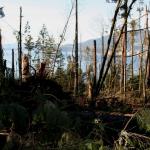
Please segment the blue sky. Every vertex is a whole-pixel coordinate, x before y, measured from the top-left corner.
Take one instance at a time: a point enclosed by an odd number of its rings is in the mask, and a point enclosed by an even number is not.
[[[13,30],[18,30],[19,22],[19,7],[22,6],[23,8],[23,27],[27,21],[29,21],[32,29],[32,34],[36,41],[36,38],[42,26],[42,24],[46,24],[47,27],[50,34],[54,36],[56,40],[56,42],[59,41],[59,36],[62,32],[64,26],[68,15],[71,8],[71,2],[74,0],[1,0],[0,5],[0,6],[4,6],[4,10],[6,15],[4,19],[0,19],[0,28],[2,29],[3,39],[3,43],[12,43],[16,42],[15,38],[13,34]],[[95,38],[100,36],[102,28],[103,25],[107,31],[107,26],[110,22],[112,17],[113,17],[113,11],[115,8],[115,4],[110,4],[106,3],[106,0],[79,0],[79,36],[81,41],[84,41],[91,38]],[[65,39],[66,39],[65,43],[71,43],[74,39],[74,17],[75,19],[74,12],[73,14],[70,21]],[[148,0],[145,0],[146,3],[148,3]]]

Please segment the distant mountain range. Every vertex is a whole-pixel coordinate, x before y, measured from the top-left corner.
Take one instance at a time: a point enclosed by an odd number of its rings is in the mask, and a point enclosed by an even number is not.
[[[96,40],[97,46],[97,52],[100,53],[102,40],[100,39],[102,38],[99,38],[95,39],[90,39],[86,41],[79,43],[78,47],[80,48],[78,48],[80,53],[80,50],[84,51],[82,50],[86,49],[86,47],[88,47],[92,49],[94,44],[94,40]],[[74,45],[72,44],[65,44],[67,45],[63,45],[62,48],[63,53],[66,53],[67,55],[72,53],[73,48],[74,50]],[[104,40],[106,46],[107,41],[106,37],[107,38],[106,36],[105,38],[105,42]]]
[[[102,55],[101,54],[102,44],[102,38],[98,38],[94,39],[90,39],[86,41],[79,43],[79,52],[81,48],[82,52],[87,46],[92,49],[93,47],[93,41],[96,40],[97,44],[97,50],[98,54]],[[141,48],[140,38],[140,34],[139,32],[135,34],[134,41],[135,39],[134,45],[135,53],[139,51]],[[62,48],[63,52],[67,54],[71,54],[72,53],[73,45],[74,44],[65,44],[67,45],[63,45]],[[128,32],[128,36],[127,36],[128,38],[127,43],[128,41],[127,48],[129,52],[131,46],[130,45],[130,40],[131,36]],[[104,37],[104,41],[105,49],[106,49],[108,38],[108,36],[106,36]],[[142,32],[141,33],[142,40],[144,40],[144,35],[145,35],[144,31]],[[111,45],[112,47],[112,42]]]
[[[79,54],[81,49],[82,51],[82,57],[84,57],[85,56],[83,51],[87,46],[92,49],[93,47],[93,41],[96,40],[97,44],[97,55],[99,59],[101,56],[101,48],[102,38],[98,38],[96,39],[92,39],[79,43]],[[7,63],[10,67],[11,65],[11,53],[12,47],[15,51],[15,58],[17,61],[17,52],[18,54],[17,48],[17,44],[9,43],[11,44],[7,44],[3,45],[4,51],[4,57],[7,61]],[[72,51],[74,47],[73,44],[65,44],[67,45],[62,45],[62,51],[65,57],[66,57],[72,54]],[[137,34],[136,32],[135,38],[135,42],[134,46],[135,52],[136,53],[141,49],[140,42],[140,36],[139,31]],[[129,52],[130,48],[130,34],[128,34],[128,47],[127,45],[128,49],[128,53],[131,53]],[[105,36],[104,38],[104,42],[105,48],[106,48],[108,37],[109,36]],[[144,38],[144,32],[141,32],[142,38],[143,40]],[[136,62],[137,64],[137,61]]]
[[[82,49],[82,56],[84,61],[84,57],[85,55],[84,50],[87,46],[92,49],[93,47],[93,41],[96,40],[97,42],[97,47],[98,57],[101,55],[98,55],[102,52],[100,52],[101,50],[101,38],[96,38],[98,39],[92,39],[79,43],[79,56]],[[17,60],[18,52],[17,48],[17,44],[13,43],[9,43],[11,44],[7,44],[3,45],[4,51],[4,57],[7,61],[8,66],[11,66],[11,54],[13,48],[15,52],[15,60]],[[74,50],[74,45],[72,44],[66,44],[61,46],[62,52],[66,59],[68,57],[66,56],[72,55],[72,50],[74,53],[73,48]],[[105,46],[107,42],[107,41],[105,36]],[[23,49],[24,51],[24,48]]]

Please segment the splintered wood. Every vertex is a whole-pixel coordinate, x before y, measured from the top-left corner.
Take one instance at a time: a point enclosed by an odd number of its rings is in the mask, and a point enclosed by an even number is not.
[[[42,62],[40,65],[39,72],[39,76],[42,80],[45,76],[46,78],[46,62]]]
[[[26,82],[29,77],[30,73],[29,75],[29,60],[28,56],[24,54],[22,58],[22,81],[25,82]]]

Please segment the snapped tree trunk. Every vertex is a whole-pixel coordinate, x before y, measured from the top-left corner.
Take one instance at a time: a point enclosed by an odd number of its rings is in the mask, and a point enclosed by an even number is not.
[[[107,51],[106,51],[104,60],[102,66],[100,73],[98,83],[97,81],[96,92],[94,95],[95,97],[98,96],[99,93],[102,87],[109,69],[113,58],[114,58],[114,55],[119,42],[125,26],[127,21],[127,19],[129,15],[133,5],[136,1],[137,0],[133,0],[129,6],[126,19],[123,24],[121,29],[120,34],[117,41],[116,42],[114,48],[112,52],[112,54],[107,64],[106,69],[104,74],[104,68],[105,64],[109,49],[112,35],[113,33],[115,23],[117,19],[117,17],[119,10],[120,4],[119,2],[121,1],[118,1],[119,5],[118,3],[119,7],[118,5],[115,12],[114,20],[112,24],[111,30],[110,34],[111,32],[108,42]]]

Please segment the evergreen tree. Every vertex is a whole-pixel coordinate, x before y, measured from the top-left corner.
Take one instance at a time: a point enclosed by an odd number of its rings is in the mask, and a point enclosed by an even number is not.
[[[47,69],[48,68],[50,68],[46,71],[48,71],[48,76],[51,76],[53,74],[52,69],[53,71],[52,67],[54,66],[55,57],[56,55],[56,63],[55,67],[57,67],[57,69],[63,66],[63,63],[64,59],[60,48],[57,52],[56,46],[57,48],[57,46],[53,37],[54,36],[50,36],[47,29],[45,25],[43,25],[38,37],[38,38],[35,45],[36,49],[36,53],[38,56],[38,60],[39,60],[38,64],[39,64],[41,60],[42,61],[46,62]]]
[[[27,49],[29,58],[30,66],[31,64],[31,59],[32,55],[31,52],[34,48],[34,44],[33,39],[31,35],[31,28],[29,24],[29,22],[27,22],[25,28],[24,35],[25,33],[25,39],[24,46],[25,44],[25,49]]]
[[[36,45],[35,46],[38,52],[38,53],[42,53],[42,58],[41,58],[44,62],[46,58],[46,51],[50,49],[49,46],[49,42],[51,41],[51,45],[50,43],[51,46],[53,44],[53,40],[51,40],[50,41],[50,37],[47,29],[45,25],[43,24],[41,31],[39,33],[38,40],[37,38]]]
[[[56,58],[56,63],[57,67],[56,65],[57,69],[61,69],[64,65],[64,59],[65,59],[62,53],[61,49],[59,49],[57,54],[55,55],[57,55]]]
[[[88,65],[92,63],[92,58],[93,54],[92,56],[92,51],[90,47],[88,46],[84,49],[85,59],[87,65],[88,63]]]
[[[66,79],[65,75],[65,71],[63,67],[64,67],[64,59],[65,59],[61,51],[61,49],[59,49],[56,55],[58,55],[56,57],[56,61],[55,65],[56,69],[55,73],[55,77],[57,81],[57,83],[58,81],[60,85],[61,83],[61,85],[66,87],[64,84],[64,83]]]
[[[68,56],[67,59],[67,67],[66,74],[68,85],[67,89],[70,91],[73,91],[74,90],[74,86],[75,72],[75,58],[70,56]]]

